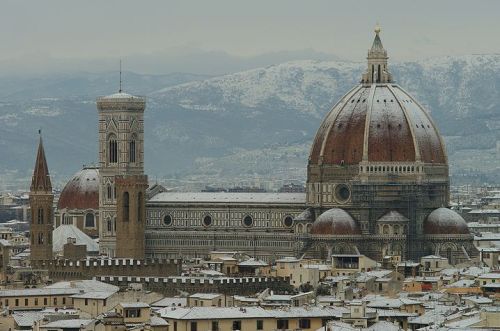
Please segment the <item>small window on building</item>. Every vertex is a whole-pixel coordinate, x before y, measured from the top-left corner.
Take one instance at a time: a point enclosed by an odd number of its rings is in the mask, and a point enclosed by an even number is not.
[[[136,161],[136,141],[134,137],[129,143],[129,162],[131,163],[135,163]]]
[[[124,222],[128,222],[129,220],[129,202],[130,204],[129,198],[129,194],[128,192],[124,192],[123,195],[123,199],[122,203],[123,209],[123,220]]]
[[[235,320],[237,321],[233,321],[232,326],[232,330],[241,330],[241,320]]]
[[[24,301],[24,305],[27,306],[29,305],[29,300],[26,298]]]
[[[48,304],[48,299],[46,298],[44,298],[44,306],[47,306]]]
[[[261,330],[265,329],[263,327],[264,322],[263,324],[263,320],[257,320],[256,323],[256,328],[257,330]]]
[[[287,227],[291,227],[293,224],[293,218],[290,216],[286,216],[283,221],[284,225]]]
[[[90,228],[94,228],[95,226],[95,215],[92,213],[87,213],[85,217],[85,227]]]
[[[143,203],[142,192],[139,192],[137,198],[137,220],[140,224],[142,222],[143,216]]]
[[[190,331],[197,331],[197,322],[191,322],[190,325]]]
[[[108,163],[114,164],[112,163],[117,163],[118,159],[118,144],[115,135],[110,135],[108,138]]]
[[[281,330],[284,329],[288,329],[289,324],[287,319],[278,319],[277,322],[277,329]]]
[[[172,216],[169,214],[168,214],[163,217],[163,221],[164,225],[169,226],[172,224]]]
[[[218,331],[219,329],[219,325],[218,321],[212,321],[211,324],[211,330],[214,331]]]
[[[42,224],[44,223],[44,219],[43,208],[38,208],[37,213],[37,220],[38,224]]]
[[[212,217],[209,215],[205,215],[203,219],[203,225],[206,226],[210,226],[212,223]]]
[[[243,222],[244,226],[248,227],[252,226],[253,222],[252,216],[248,215],[244,217]]]
[[[134,318],[140,317],[140,310],[138,309],[127,309],[125,315],[125,317]]]
[[[299,319],[299,328],[302,329],[310,329],[311,327],[311,320],[309,319]]]

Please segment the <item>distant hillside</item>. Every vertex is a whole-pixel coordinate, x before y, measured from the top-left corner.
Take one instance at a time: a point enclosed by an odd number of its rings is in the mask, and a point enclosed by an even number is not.
[[[340,97],[359,80],[365,64],[337,61],[297,61],[211,78],[181,74],[161,76],[128,74],[125,87],[128,92],[147,95],[148,103],[146,114],[146,167],[151,179],[167,180],[181,187],[195,187],[197,183],[237,183],[256,179],[271,180],[304,179],[308,148],[323,117]],[[105,74],[101,75],[75,74],[74,77],[39,77],[33,80],[19,81],[0,80],[0,145],[5,156],[0,161],[0,186],[19,178],[18,184],[24,183],[29,176],[33,164],[37,128],[43,127],[50,168],[58,181],[62,182],[85,163],[94,162],[97,156],[95,96],[114,92],[116,88],[116,75]],[[430,110],[447,143],[453,177],[456,181],[473,180],[477,181],[498,180],[496,167],[499,162],[495,148],[500,135],[500,55],[472,55],[459,57],[447,57],[392,64],[390,69],[397,82]]]

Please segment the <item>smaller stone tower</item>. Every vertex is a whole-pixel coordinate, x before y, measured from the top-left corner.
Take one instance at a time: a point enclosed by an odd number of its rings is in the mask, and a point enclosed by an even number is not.
[[[35,166],[33,174],[29,197],[30,198],[31,218],[30,238],[31,242],[30,248],[31,250],[31,261],[34,265],[39,261],[52,259],[52,242],[53,220],[53,202],[54,196],[52,192],[52,188],[41,135],[40,133],[40,138]]]
[[[145,206],[145,192],[148,186],[148,180],[146,175],[130,175],[128,176],[115,176],[115,182],[117,193],[117,214],[116,237],[116,257],[125,258],[144,259],[145,255],[145,221],[146,217]]]

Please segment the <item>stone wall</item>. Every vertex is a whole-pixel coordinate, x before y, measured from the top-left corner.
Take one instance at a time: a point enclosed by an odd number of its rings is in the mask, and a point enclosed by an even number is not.
[[[67,260],[59,260],[41,261],[32,266],[33,268],[48,270],[49,276],[53,281],[66,280],[92,279],[93,277],[104,276],[123,276],[146,277],[162,277],[179,275],[181,272],[182,262],[179,260],[159,260],[155,259],[147,260],[119,259],[110,259],[106,260],[81,260],[77,261]]]
[[[142,283],[143,289],[161,293],[167,296],[179,295],[180,292],[197,293],[221,293],[227,295],[251,295],[264,290],[268,288],[276,293],[292,293],[293,289],[289,282],[289,278],[279,277],[244,277],[234,278],[230,277],[216,278],[190,277],[120,277],[103,276],[94,278],[100,281],[126,288],[132,283]]]

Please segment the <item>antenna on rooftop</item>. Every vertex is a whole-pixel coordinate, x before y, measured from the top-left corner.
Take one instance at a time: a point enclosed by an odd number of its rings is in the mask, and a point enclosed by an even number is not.
[[[120,58],[119,73],[119,93],[123,92],[122,91],[122,61]]]

